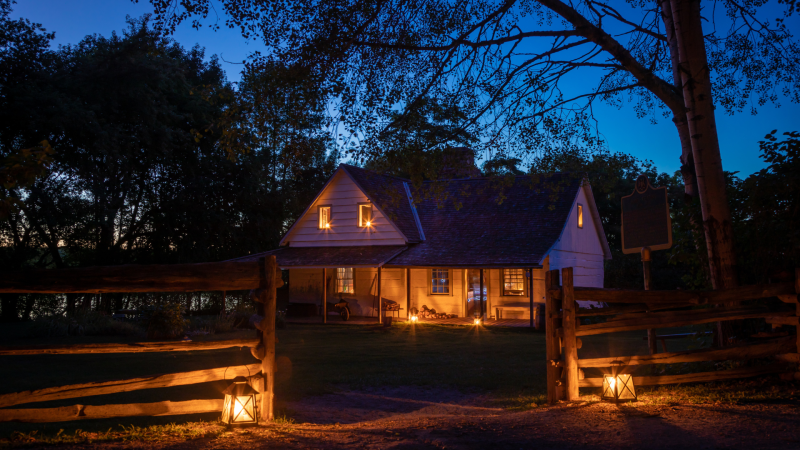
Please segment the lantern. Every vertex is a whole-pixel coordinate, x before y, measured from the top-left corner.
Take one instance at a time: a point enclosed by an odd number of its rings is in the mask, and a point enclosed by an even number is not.
[[[227,425],[232,426],[238,426],[256,424],[258,419],[257,415],[256,396],[257,392],[247,383],[247,379],[241,375],[234,378],[232,384],[223,392],[225,395],[221,421]]]
[[[476,317],[473,322],[475,326],[481,325],[481,319]]]
[[[623,363],[614,361],[612,367],[612,374],[604,374],[602,386],[602,399],[615,402],[624,401],[637,401],[633,379],[630,374],[618,374],[618,366]]]
[[[410,321],[412,322],[416,322],[418,321],[418,317],[417,315],[413,315],[410,317]]]

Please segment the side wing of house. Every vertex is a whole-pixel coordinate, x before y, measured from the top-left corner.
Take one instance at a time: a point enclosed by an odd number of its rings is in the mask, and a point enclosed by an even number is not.
[[[408,239],[373,205],[371,227],[358,227],[358,204],[370,203],[369,198],[344,170],[339,169],[334,175],[312,204],[298,220],[283,239],[281,245],[288,245],[292,247],[351,246],[378,245],[405,245]],[[321,206],[330,207],[330,228],[319,228],[319,211]]]
[[[549,252],[549,269],[560,269],[564,267],[574,267],[574,285],[584,287],[604,287],[604,259],[610,259],[610,253],[592,195],[590,187],[587,185],[580,188],[573,205],[561,236]],[[582,221],[578,220],[582,212]]]

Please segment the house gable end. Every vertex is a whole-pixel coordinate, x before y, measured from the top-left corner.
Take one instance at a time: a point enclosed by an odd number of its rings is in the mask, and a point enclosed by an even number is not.
[[[328,181],[325,186],[283,238],[280,245],[287,245],[291,247],[352,246],[377,245],[403,245],[408,241],[405,237],[360,186],[353,179],[341,166]],[[373,203],[372,227],[358,227],[358,203]],[[319,206],[331,206],[330,228],[319,229]]]

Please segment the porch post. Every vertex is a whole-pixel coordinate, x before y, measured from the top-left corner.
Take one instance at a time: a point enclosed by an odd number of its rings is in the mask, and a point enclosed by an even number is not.
[[[534,316],[535,312],[534,305],[534,293],[533,272],[534,268],[529,268],[529,286],[530,320],[530,328],[533,329],[534,327]]]
[[[482,268],[478,270],[480,275],[479,292],[480,317],[482,321],[484,318],[484,306],[485,308],[484,301],[484,269]]]
[[[323,324],[327,323],[327,269],[323,267],[322,272],[322,306]]]
[[[410,319],[411,316],[410,311],[411,296],[410,285],[410,268],[406,268],[406,289],[407,319]]]
[[[382,310],[381,287],[381,267],[379,266],[377,270],[377,284],[378,306],[378,312],[379,324],[382,324],[383,314]]]

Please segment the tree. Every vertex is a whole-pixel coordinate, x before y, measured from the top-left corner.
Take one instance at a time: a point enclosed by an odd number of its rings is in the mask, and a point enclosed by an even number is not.
[[[5,220],[0,220],[0,269],[10,270],[126,264],[183,263],[226,260],[275,247],[284,232],[333,173],[337,159],[319,125],[321,104],[298,101],[299,92],[291,83],[293,76],[276,68],[272,73],[259,69],[245,75],[238,90],[228,82],[215,57],[207,58],[200,47],[187,49],[154,31],[147,17],[133,20],[121,34],[87,36],[81,42],[52,51],[41,45],[32,57],[44,61],[39,68],[0,86],[0,149],[3,155],[26,155],[15,149],[30,148],[46,139],[55,149],[50,166],[38,166],[42,176],[28,183],[6,184],[5,193],[16,202]],[[100,303],[93,295],[69,295],[65,303],[53,296],[2,296],[2,320],[24,320],[42,311],[62,312],[91,307],[107,310],[140,306],[158,297],[134,295],[104,295]]]
[[[466,115],[460,126],[478,137],[488,155],[515,153],[526,157],[534,144],[549,143],[548,124],[568,123],[580,117],[578,133],[592,133],[591,108],[595,101],[633,102],[642,117],[660,112],[672,117],[681,141],[682,172],[687,195],[699,197],[713,285],[717,288],[737,285],[730,213],[727,204],[715,120],[715,102],[730,111],[739,111],[753,98],[759,103],[776,100],[776,90],[796,101],[800,99],[799,51],[787,25],[793,9],[773,22],[764,19],[759,9],[764,2],[725,0],[719,16],[710,8],[704,12],[710,21],[728,22],[727,32],[715,28],[703,35],[700,0],[629,1],[625,2],[538,0],[478,0],[462,2],[380,0],[261,2],[222,0],[228,26],[241,27],[246,38],[262,38],[276,56],[287,62],[308,68],[318,75],[313,81],[338,105],[334,120],[347,124],[348,133],[360,142],[348,151],[367,160],[382,153],[378,137],[396,121],[392,117],[399,108],[401,118],[417,109],[422,99],[433,99],[443,105],[455,105]],[[192,20],[197,27],[212,10],[210,0],[153,1],[161,28],[172,31],[181,21]],[[567,81],[578,73],[591,75],[598,81],[576,87]]]

